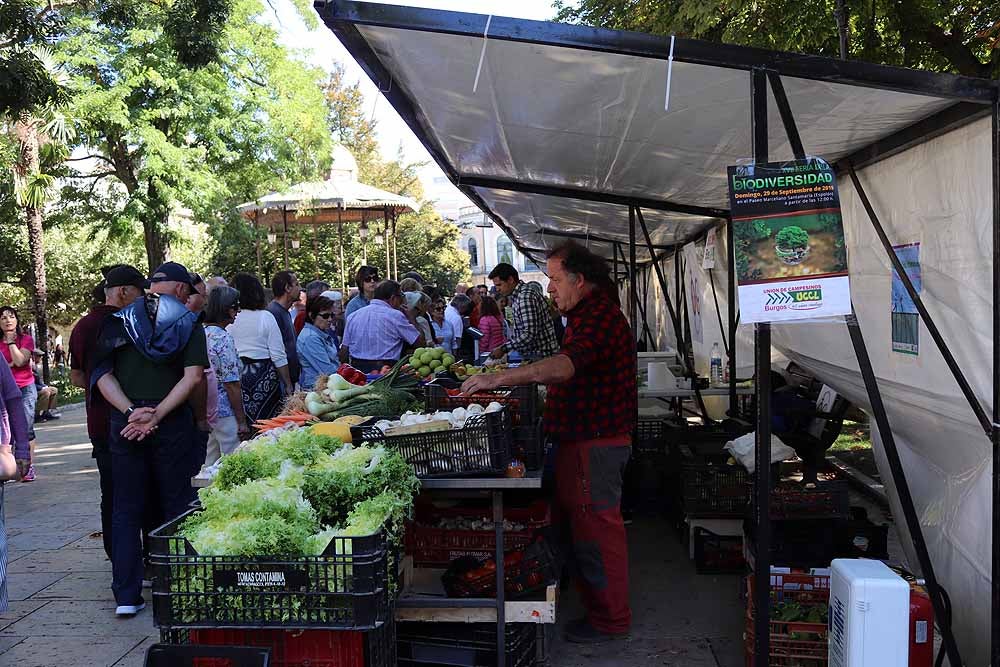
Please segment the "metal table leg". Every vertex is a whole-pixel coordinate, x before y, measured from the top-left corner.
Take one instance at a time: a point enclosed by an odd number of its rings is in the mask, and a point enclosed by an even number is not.
[[[497,667],[505,667],[505,585],[504,562],[504,531],[503,492],[495,490],[492,494],[493,517],[496,536],[496,548],[495,552],[496,570],[496,606],[497,628]]]

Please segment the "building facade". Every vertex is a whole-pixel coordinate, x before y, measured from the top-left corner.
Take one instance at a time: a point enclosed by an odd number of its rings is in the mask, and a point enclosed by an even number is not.
[[[544,265],[538,266],[528,257],[519,252],[503,231],[476,206],[467,206],[460,209],[457,224],[461,233],[458,246],[469,255],[473,284],[481,284],[492,285],[487,276],[498,263],[508,263],[516,268],[524,282],[538,281],[544,289],[548,286],[548,278],[543,272]]]

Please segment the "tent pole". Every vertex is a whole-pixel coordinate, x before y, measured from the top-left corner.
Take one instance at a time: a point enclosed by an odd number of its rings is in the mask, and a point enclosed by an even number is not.
[[[876,422],[907,526],[932,603],[950,665],[963,665],[950,624],[945,622],[946,616],[941,594],[916,511],[881,395],[856,314],[845,318],[859,366],[872,407],[873,416]]]
[[[727,310],[729,337],[729,394],[730,416],[734,418],[738,417],[737,410],[738,401],[736,385],[737,381],[737,339],[736,304],[738,288],[735,266],[735,254],[733,224],[730,217],[726,224],[728,297]]]
[[[655,272],[668,309],[668,313],[671,319],[678,345],[678,352],[683,352],[681,359],[690,371],[691,366],[688,362],[687,354],[686,350],[680,350],[683,343],[683,337],[678,316],[671,302],[668,285],[659,262],[655,261],[656,255],[649,232],[640,208],[636,206],[633,209],[642,229],[652,260],[653,267]]]
[[[635,279],[636,263],[635,222],[635,207],[629,206],[629,253],[628,272],[631,294],[630,309],[629,309],[632,332],[634,340],[637,340],[637,313],[638,293]]]
[[[771,333],[770,323],[757,323],[755,333],[755,368],[757,413],[756,419],[755,466],[753,485],[755,534],[754,611],[754,667],[768,667],[770,652],[770,566],[771,530],[769,510],[770,492],[771,409],[770,401]],[[767,78],[764,69],[753,69],[751,73],[751,126],[753,142],[752,148],[754,164],[766,164],[769,159],[767,103]]]
[[[650,340],[655,340],[650,332],[648,324],[647,310],[642,300],[639,300],[637,294],[634,299],[638,309],[638,314],[642,316],[643,332]],[[621,255],[622,264],[627,270],[627,262],[625,258],[624,250],[617,244],[612,245]],[[629,288],[631,290],[633,285],[630,281]],[[630,300],[631,298],[632,292],[630,291]],[[638,326],[637,322],[635,326]]]
[[[992,439],[993,426],[991,420],[968,382],[921,299],[891,244],[852,165],[847,164],[848,171],[858,195],[879,238],[900,280],[914,304],[923,322],[967,401],[979,422],[985,434]]]
[[[1000,185],[1000,98],[992,106],[992,162],[991,166],[993,233],[993,379],[992,424],[991,434],[993,458],[992,537],[992,566],[991,667],[1000,667],[1000,574],[1000,503],[1000,425],[1000,351],[1000,258]]]

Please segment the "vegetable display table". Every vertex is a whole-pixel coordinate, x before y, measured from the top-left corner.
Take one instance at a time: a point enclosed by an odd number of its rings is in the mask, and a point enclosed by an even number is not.
[[[482,477],[427,479],[421,480],[422,491],[458,496],[490,494],[492,502],[492,511],[496,535],[496,598],[447,598],[442,589],[438,592],[441,570],[419,569],[407,573],[405,587],[396,604],[396,620],[434,622],[497,622],[497,667],[506,666],[505,645],[506,622],[554,623],[557,585],[548,585],[544,600],[507,602],[505,598],[504,547],[504,493],[509,491],[540,490],[542,483],[540,472],[531,472],[523,478],[486,478]]]

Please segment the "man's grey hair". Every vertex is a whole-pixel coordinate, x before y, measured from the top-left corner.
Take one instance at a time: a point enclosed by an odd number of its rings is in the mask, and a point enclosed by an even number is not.
[[[463,294],[455,295],[451,301],[451,306],[455,308],[463,316],[467,315],[472,309],[472,300],[467,296]]]

